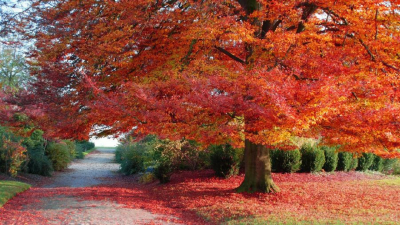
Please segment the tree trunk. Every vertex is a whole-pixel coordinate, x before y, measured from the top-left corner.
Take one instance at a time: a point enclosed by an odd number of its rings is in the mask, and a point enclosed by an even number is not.
[[[275,185],[272,179],[271,172],[270,150],[262,145],[256,144],[246,139],[245,142],[245,176],[244,180],[241,185],[237,188],[237,192],[246,192],[250,193],[257,192],[262,192],[266,193],[275,192],[279,192],[279,188]]]

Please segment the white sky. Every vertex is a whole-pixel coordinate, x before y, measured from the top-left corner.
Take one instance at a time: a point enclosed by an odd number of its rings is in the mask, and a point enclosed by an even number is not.
[[[95,143],[95,146],[98,147],[114,147],[118,145],[119,143],[117,139],[110,137],[106,137],[102,138],[90,138],[90,140],[88,141]]]

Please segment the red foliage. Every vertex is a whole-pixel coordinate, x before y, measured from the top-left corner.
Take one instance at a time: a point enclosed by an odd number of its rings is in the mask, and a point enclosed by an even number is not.
[[[388,178],[378,175],[370,175],[356,172],[328,174],[324,173],[318,174],[274,174],[274,179],[282,188],[282,192],[274,194],[238,194],[233,190],[243,181],[243,176],[236,176],[225,180],[213,177],[213,171],[203,171],[199,172],[182,172],[173,175],[171,183],[164,185],[154,183],[142,185],[123,177],[112,179],[113,185],[87,188],[57,188],[53,189],[39,188],[34,188],[18,196],[5,205],[0,211],[0,221],[15,221],[16,225],[25,222],[32,224],[43,224],[45,220],[40,213],[40,199],[44,197],[54,197],[58,195],[73,196],[78,197],[83,200],[113,201],[124,205],[129,208],[140,208],[148,210],[154,213],[176,216],[179,220],[173,222],[188,224],[212,224],[221,222],[228,218],[243,218],[262,217],[282,221],[295,219],[301,221],[340,221],[344,223],[385,222],[396,223],[400,222],[400,203],[399,186],[379,184],[376,180]],[[37,204],[38,211],[33,212],[25,211],[23,206],[28,204]],[[197,215],[205,217],[207,221]],[[67,217],[62,221],[68,221]]]

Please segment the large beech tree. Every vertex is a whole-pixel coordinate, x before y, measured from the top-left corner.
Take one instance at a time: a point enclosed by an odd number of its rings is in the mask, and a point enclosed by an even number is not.
[[[269,153],[270,148],[290,149],[292,136],[321,138],[324,144],[341,145],[343,150],[355,152],[373,152],[390,157],[398,156],[399,138],[399,77],[400,69],[399,2],[394,0],[341,1],[295,0],[283,1],[261,0],[137,0],[133,1],[123,0],[42,0],[34,4],[36,11],[30,16],[41,20],[35,35],[37,51],[32,52],[33,63],[41,69],[32,71],[37,80],[34,87],[35,104],[41,106],[46,114],[40,121],[50,135],[84,137],[95,127],[103,128],[98,135],[123,133],[134,129],[137,134],[153,133],[173,139],[184,137],[197,140],[207,144],[229,142],[234,146],[245,146],[245,179],[237,191],[266,192],[279,190],[272,180]]]

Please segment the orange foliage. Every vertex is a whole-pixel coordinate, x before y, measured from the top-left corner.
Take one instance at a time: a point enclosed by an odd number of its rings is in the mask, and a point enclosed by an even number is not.
[[[219,143],[229,141],[236,145],[242,145],[244,136],[254,142],[277,146],[287,146],[291,136],[322,137],[325,144],[340,144],[346,150],[358,152],[374,152],[398,157],[400,110],[399,76],[400,68],[399,3],[393,0],[339,1],[269,1],[265,0],[185,1],[152,1],[144,0],[128,1],[67,0],[63,1],[41,1],[34,16],[42,19],[36,36],[36,50],[31,53],[40,69],[33,72],[37,79],[34,90],[48,116],[42,120],[43,128],[58,136],[87,136],[95,125],[108,128],[108,133],[122,133],[135,129],[138,134],[154,133],[174,139],[185,137],[207,143]]]

